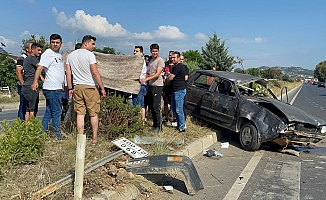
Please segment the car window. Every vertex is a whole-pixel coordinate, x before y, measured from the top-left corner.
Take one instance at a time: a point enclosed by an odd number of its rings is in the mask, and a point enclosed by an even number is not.
[[[193,83],[194,86],[209,90],[209,89],[215,78],[216,77],[213,77],[202,74],[203,75],[199,75],[195,81]]]

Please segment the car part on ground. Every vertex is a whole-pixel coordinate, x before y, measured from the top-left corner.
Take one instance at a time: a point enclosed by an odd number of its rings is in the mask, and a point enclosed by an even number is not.
[[[147,178],[152,180],[154,182],[158,183],[162,183],[162,180],[169,178],[175,181],[179,180],[183,181],[186,187],[187,191],[189,195],[194,195],[200,190],[204,188],[196,169],[189,157],[185,156],[161,155],[163,156],[151,156],[144,158],[139,158],[130,160],[126,165],[126,170],[136,174],[142,175]],[[162,175],[159,177],[154,175]]]

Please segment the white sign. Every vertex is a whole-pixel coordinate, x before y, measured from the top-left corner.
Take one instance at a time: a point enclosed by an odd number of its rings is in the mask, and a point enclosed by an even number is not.
[[[113,145],[114,144],[123,150],[124,150],[124,152],[128,154],[133,158],[140,158],[147,157],[149,153],[129,140],[123,137],[112,141]]]

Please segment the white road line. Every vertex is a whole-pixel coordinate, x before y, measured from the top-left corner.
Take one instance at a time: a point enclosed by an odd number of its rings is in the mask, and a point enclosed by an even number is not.
[[[300,92],[303,86],[303,84],[301,84],[300,88],[296,94],[293,98],[290,103],[291,106]]]
[[[266,166],[259,182],[256,188],[252,197],[252,200],[262,200],[260,199],[269,200],[279,199],[296,200],[300,200],[300,182],[301,166],[301,162],[293,161],[278,162],[272,161],[273,162],[268,162]]]
[[[241,193],[244,188],[249,180],[253,172],[258,164],[264,153],[264,151],[256,151],[252,158],[251,159],[241,173],[239,177],[234,183],[231,188],[226,195],[223,200],[237,200]]]

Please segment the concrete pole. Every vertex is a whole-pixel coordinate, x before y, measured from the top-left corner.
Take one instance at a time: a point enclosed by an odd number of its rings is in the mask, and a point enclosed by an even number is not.
[[[82,199],[83,187],[84,167],[85,159],[85,151],[86,139],[86,135],[84,134],[77,134],[77,139],[76,158],[75,176],[74,191],[74,200],[80,200]]]

